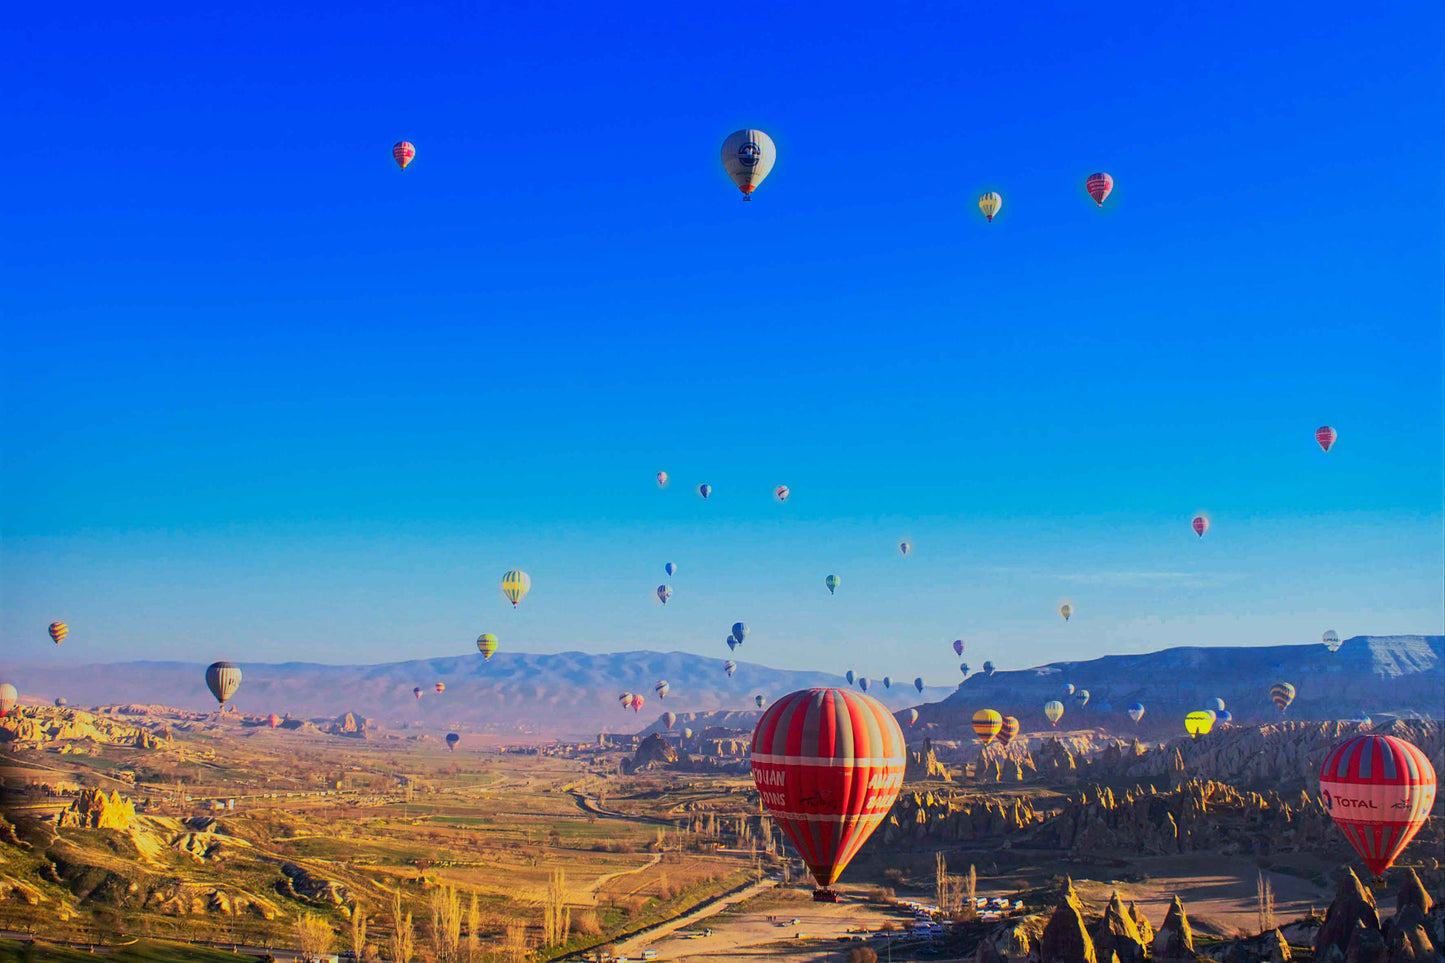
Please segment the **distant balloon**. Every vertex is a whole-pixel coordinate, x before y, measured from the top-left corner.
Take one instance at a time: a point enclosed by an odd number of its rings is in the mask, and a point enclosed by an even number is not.
[[[1337,432],[1331,426],[1320,426],[1315,433],[1315,439],[1324,452],[1328,453],[1331,449],[1337,439]]]
[[[961,656],[965,648],[965,642],[961,639],[957,639],[951,644],[956,655]]]
[[[919,711],[915,708],[911,708],[907,710],[906,714],[910,727],[916,723],[919,717]]]
[[[435,693],[442,694],[445,690],[445,684],[441,682],[437,682],[434,686]]]
[[[831,595],[835,593],[836,589],[840,585],[840,580],[838,576],[831,574],[825,578],[825,584]]]
[[[959,668],[964,677],[966,678],[971,670],[970,666],[966,663],[962,663]]]
[[[619,696],[619,702],[624,709],[630,708],[633,695],[631,692],[622,692]]]
[[[57,697],[54,701],[54,706],[57,708],[64,708],[68,706],[68,700],[63,697]]]
[[[1270,690],[1270,697],[1278,709],[1283,713],[1296,697],[1296,691],[1293,685],[1281,682],[1273,685]]]
[[[669,477],[667,471],[659,471],[656,475],[656,481],[659,488],[667,487]]]
[[[14,709],[18,701],[18,692],[16,688],[13,684],[5,683],[0,685],[0,719],[8,716]]]
[[[515,608],[530,590],[530,578],[526,572],[519,570],[508,570],[503,576],[501,582],[501,589],[504,596],[512,603]]]
[[[861,691],[866,692],[869,687],[869,680],[864,677],[858,677],[857,683]]]
[[[1232,724],[1232,714],[1227,710],[1218,710],[1216,713],[1216,724],[1223,726]]]
[[[912,549],[911,543],[905,540],[899,543],[899,550],[902,555],[906,556],[911,553]]]
[[[675,723],[677,718],[675,713],[671,711],[667,711],[660,716],[660,720],[664,725],[666,729],[672,729]]]
[[[697,489],[698,494],[705,500],[709,498],[713,488],[708,484],[700,484]]]
[[[986,219],[990,222],[1001,208],[1002,204],[1002,198],[998,193],[994,192],[984,193],[979,199],[978,205],[981,212],[985,215]]]
[[[1075,692],[1075,686],[1070,683],[1064,683],[1063,688],[1065,695],[1072,696]]]
[[[420,701],[423,695],[424,691],[419,685],[412,690],[414,696],[416,700]]]
[[[775,497],[779,502],[784,502],[788,499],[790,492],[789,488],[786,486],[778,486],[774,492]]]
[[[660,699],[664,699],[670,690],[670,684],[665,680],[660,680],[654,685],[654,689]]]
[[[764,704],[765,699],[763,695],[759,694],[760,695],[755,696],[755,703],[758,708],[762,708]]]
[[[416,152],[414,145],[406,141],[401,141],[394,145],[392,151],[394,159],[400,169],[404,170],[412,161],[415,158]]]
[[[270,729],[274,729],[278,727],[282,721],[281,717],[273,713],[266,716],[266,723]]]
[[[891,688],[891,677],[885,676],[882,680],[885,689]]]
[[[1338,634],[1333,630],[1328,630],[1322,634],[1322,644],[1332,653],[1336,652],[1341,648],[1342,643]]]
[[[982,670],[986,677],[990,677],[997,670],[991,661],[985,661],[983,665]]]
[[[1018,735],[1021,727],[1020,721],[1016,717],[1010,716],[1005,716],[1002,720],[1002,724],[997,739],[1000,744],[1007,745],[1012,739]]]
[[[731,628],[732,636],[741,644],[746,638],[749,630],[747,624],[742,622],[735,622]]]
[[[461,739],[458,733],[449,733],[445,738],[449,751],[455,751],[455,747]]]
[[[1192,738],[1196,738],[1200,735],[1210,733],[1216,718],[1209,711],[1197,710],[1187,714],[1184,721],[1186,730]]]
[[[1362,710],[1352,717],[1350,721],[1360,726],[1367,727],[1372,724],[1372,719],[1367,713]]]
[[[737,666],[733,660],[724,661],[723,668],[728,677],[732,677],[736,670]]]
[[[751,195],[756,188],[768,175],[773,167],[776,157],[776,149],[771,138],[766,133],[756,129],[745,129],[734,132],[726,138],[721,148],[721,157],[724,168],[747,200],[751,200]]]
[[[49,634],[57,646],[65,639],[69,632],[68,625],[63,622],[57,621],[51,623],[48,628]]]
[[[1223,698],[1215,697],[1208,700],[1205,708],[1212,709],[1217,712],[1221,712],[1225,710],[1226,704]]]
[[[1003,728],[1003,716],[997,711],[990,709],[980,709],[972,716],[972,727],[978,740],[987,746]]]
[[[1209,519],[1201,515],[1193,518],[1192,523],[1192,527],[1197,536],[1202,538],[1207,531],[1210,525]]]
[[[1073,612],[1073,608],[1071,604],[1065,603],[1060,606],[1059,611],[1063,618],[1067,621],[1070,619]]]
[[[735,651],[735,648],[740,644],[737,639],[729,635],[725,641],[731,651]]]
[[[1112,191],[1114,183],[1112,176],[1106,173],[1100,172],[1089,176],[1086,182],[1086,189],[1089,194],[1096,202],[1098,206],[1102,207],[1104,201]]]
[[[669,562],[665,564],[664,568],[666,575],[670,577],[674,575],[677,569],[676,563]]]
[[[1062,702],[1057,700],[1050,700],[1044,704],[1043,709],[1045,716],[1055,727],[1064,714],[1064,706]]]
[[[656,594],[660,601],[665,605],[671,597],[673,593],[671,587],[665,584],[657,586]]]
[[[485,661],[489,661],[499,648],[499,642],[496,635],[489,633],[484,633],[477,638],[477,647]]]
[[[920,677],[915,677],[914,684],[916,691],[921,694],[924,688],[924,680]]]
[[[684,728],[683,735],[685,739],[691,739],[694,734],[692,728]]]
[[[845,677],[849,685],[854,684],[855,680],[855,675],[852,669],[845,671]]]
[[[629,704],[635,713],[639,712],[642,707],[645,703],[645,698],[640,694],[633,694],[630,700]]]
[[[1332,747],[1320,770],[1320,789],[1327,812],[1376,877],[1381,876],[1407,847],[1428,818],[1434,803],[1437,786],[1436,773],[1427,755],[1410,742],[1390,735],[1356,735]]]
[[[1131,720],[1136,723],[1145,715],[1145,708],[1140,702],[1134,702],[1128,707],[1127,712]]]
[[[211,692],[221,706],[231,699],[240,684],[242,676],[240,668],[234,664],[226,661],[220,661],[209,665],[205,672],[205,681]]]
[[[1073,699],[1075,704],[1079,709],[1083,709],[1087,704],[1090,698],[1090,692],[1086,689],[1078,689],[1074,694]]]

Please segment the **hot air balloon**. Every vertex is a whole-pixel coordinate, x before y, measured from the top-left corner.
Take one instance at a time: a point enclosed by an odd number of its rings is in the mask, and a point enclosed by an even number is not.
[[[909,708],[906,713],[908,719],[908,723],[910,727],[914,725],[919,717],[918,709],[914,708]]]
[[[624,710],[631,707],[631,703],[633,694],[629,692],[622,692],[619,696],[619,701]]]
[[[1102,207],[1104,201],[1113,189],[1113,178],[1107,173],[1100,172],[1089,175],[1086,182],[1086,189],[1089,194],[1096,202],[1098,206]]]
[[[664,699],[670,690],[670,684],[665,680],[660,680],[654,685],[654,689],[660,699]]]
[[[1065,683],[1063,686],[1064,694],[1070,696],[1074,694],[1076,690],[1074,685],[1070,683]]]
[[[855,678],[854,672],[850,669],[845,672],[845,677],[848,684],[850,685],[854,684]]]
[[[659,471],[656,475],[656,482],[659,488],[667,487],[669,477],[667,471]]]
[[[980,709],[972,716],[972,728],[980,742],[986,745],[992,741],[1002,729],[1003,723],[1003,716],[998,712],[991,709]]]
[[[1210,525],[1209,519],[1202,515],[1194,517],[1191,524],[1196,535],[1202,538],[1207,531]]]
[[[629,703],[634,712],[635,713],[640,712],[641,707],[645,704],[645,698],[640,694],[633,694]]]
[[[780,502],[784,502],[788,499],[790,492],[789,488],[786,486],[778,486],[774,492],[775,498]]]
[[[504,596],[512,603],[515,608],[528,593],[530,589],[530,577],[522,570],[509,570],[503,576],[501,582],[501,590]]]
[[[760,695],[756,695],[754,700],[757,707],[762,708],[764,704],[765,700],[763,695],[759,694]]]
[[[864,677],[858,677],[857,683],[861,691],[866,692],[869,687],[869,680]]]
[[[1351,722],[1361,726],[1369,726],[1373,723],[1371,717],[1362,710],[1350,719]]]
[[[1337,633],[1333,630],[1328,630],[1322,634],[1322,644],[1332,653],[1337,652],[1340,648],[1342,643]]]
[[[57,621],[51,623],[48,628],[49,634],[57,646],[65,639],[69,632],[68,625],[63,622]]]
[[[460,740],[459,734],[455,733],[449,733],[445,738],[449,751],[455,751],[455,747]]]
[[[482,655],[485,661],[489,661],[498,649],[499,643],[498,638],[494,635],[490,633],[484,633],[477,638],[477,648]]]
[[[266,716],[266,723],[269,728],[274,729],[278,727],[282,721],[280,716],[273,713]]]
[[[1057,700],[1051,700],[1044,703],[1043,710],[1046,717],[1050,722],[1055,727],[1064,714],[1064,706],[1062,702]]]
[[[424,691],[419,685],[412,690],[415,698],[419,701],[422,697]]]
[[[735,622],[731,628],[732,637],[740,644],[745,640],[749,630],[745,622]]]
[[[755,729],[751,749],[752,772],[763,803],[793,843],[819,885],[813,899],[835,903],[837,895],[829,888],[891,809],[902,783],[906,758],[905,741],[896,719],[874,699],[848,690],[817,688],[790,693],[768,708]]]
[[[724,661],[723,668],[728,677],[732,677],[736,670],[737,666],[733,660]]]
[[[1213,710],[1217,713],[1225,710],[1226,704],[1222,698],[1215,697],[1208,700],[1205,707]]]
[[[1226,726],[1232,724],[1232,714],[1227,710],[1217,710],[1215,723],[1221,726]]]
[[[924,680],[920,677],[915,677],[914,684],[916,691],[921,694],[924,688]]]
[[[57,708],[64,708],[68,706],[68,700],[63,697],[57,697],[54,701],[54,706]]]
[[[885,689],[891,688],[891,677],[885,676],[882,680]]]
[[[1059,608],[1060,613],[1067,622],[1071,617],[1073,610],[1072,604],[1064,603]]]
[[[997,739],[1000,744],[1007,745],[1019,732],[1021,727],[1018,718],[1011,716],[1005,716],[1002,720],[1002,724]]]
[[[694,734],[692,728],[684,728],[683,735],[685,739],[691,739]]]
[[[971,670],[970,666],[966,663],[960,663],[960,670],[964,677],[966,678]]]
[[[991,661],[986,661],[983,665],[982,670],[986,677],[990,677],[997,670]]]
[[[672,595],[672,589],[667,584],[662,584],[657,587],[656,595],[664,606]]]
[[[700,484],[697,488],[698,494],[705,500],[709,498],[713,488],[708,484]]]
[[[721,148],[721,157],[724,168],[743,194],[745,200],[750,200],[754,190],[768,175],[773,167],[776,157],[776,150],[772,140],[766,133],[755,129],[745,129],[734,132],[726,138]]]
[[[1127,712],[1131,720],[1136,723],[1145,715],[1145,708],[1140,702],[1134,702],[1128,707]]]
[[[401,141],[394,145],[392,151],[393,157],[399,168],[403,170],[410,164],[416,155],[416,151],[414,145],[406,141]]]
[[[905,540],[899,543],[899,550],[901,555],[906,556],[911,553],[912,549],[911,543]]]
[[[664,725],[666,729],[672,729],[676,721],[676,714],[671,711],[667,711],[660,716],[660,720]]]
[[[209,665],[205,672],[205,681],[211,692],[221,706],[232,698],[241,681],[242,675],[240,668],[231,662],[220,661]]]
[[[735,649],[740,643],[734,638],[732,636],[728,636],[725,641],[731,651],[735,651]]]
[[[961,656],[965,648],[965,642],[961,639],[957,639],[951,644],[956,655]]]
[[[1270,697],[1278,709],[1283,713],[1296,697],[1296,690],[1291,684],[1282,682],[1272,685],[1270,691]]]
[[[440,694],[445,691],[445,684],[441,682],[434,683],[434,689],[436,693]]]
[[[671,562],[665,563],[664,569],[667,576],[670,577],[674,575],[677,569],[676,563]]]
[[[990,222],[1002,206],[1002,198],[997,192],[989,192],[983,194],[979,199],[978,204],[980,211],[985,215],[986,219]]]
[[[1320,789],[1327,812],[1376,877],[1381,876],[1410,843],[1430,814],[1436,794],[1436,774],[1428,756],[1412,743],[1394,736],[1369,734],[1353,736],[1331,748],[1320,770]]]
[[[1331,426],[1322,426],[1315,430],[1315,439],[1323,451],[1328,453],[1337,439],[1337,432]]]
[[[1197,710],[1187,714],[1184,721],[1186,730],[1192,738],[1197,738],[1201,734],[1206,734],[1210,732],[1215,720],[1212,713],[1202,710]]]
[[[1083,709],[1087,704],[1091,695],[1087,689],[1080,689],[1075,692],[1073,697],[1075,704],[1079,709]]]
[[[5,683],[0,685],[0,719],[8,716],[14,709],[18,700],[18,692],[16,688],[13,684]]]
[[[830,574],[825,579],[825,584],[831,595],[835,593],[836,589],[840,585],[840,580],[838,576]]]

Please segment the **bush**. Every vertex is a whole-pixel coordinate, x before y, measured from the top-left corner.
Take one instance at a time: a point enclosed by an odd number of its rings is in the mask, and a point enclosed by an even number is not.
[[[847,957],[847,963],[877,963],[878,958],[876,952],[871,949],[864,947],[854,947],[849,950]]]
[[[573,922],[574,932],[580,935],[589,937],[599,935],[602,930],[595,912],[591,910],[584,910],[577,915]]]

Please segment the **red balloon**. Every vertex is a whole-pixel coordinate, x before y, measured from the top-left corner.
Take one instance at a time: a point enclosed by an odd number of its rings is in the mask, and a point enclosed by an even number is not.
[[[402,141],[393,146],[393,156],[400,169],[404,170],[414,158],[416,153],[414,146],[410,142]]]
[[[902,785],[906,756],[905,741],[897,721],[876,699],[847,689],[815,688],[793,692],[769,706],[754,730],[751,748],[752,773],[763,803],[793,843],[820,887],[815,899],[829,899],[833,894],[828,889],[888,813]]]
[[[1203,516],[1195,516],[1192,521],[1192,527],[1196,534],[1201,537],[1207,532],[1210,524],[1209,520]]]
[[[280,717],[273,713],[267,716],[266,723],[270,729],[274,729],[278,727],[282,721]]]
[[[1086,189],[1089,194],[1096,202],[1098,206],[1102,207],[1104,201],[1111,192],[1113,187],[1113,178],[1107,173],[1099,172],[1089,176],[1086,182]]]
[[[1428,818],[1436,796],[1436,774],[1429,760],[1419,748],[1401,738],[1379,735],[1358,735],[1334,746],[1327,756],[1320,771],[1320,789],[1326,809],[1373,874],[1379,876],[1393,864]]]
[[[1337,432],[1331,426],[1320,426],[1315,433],[1315,439],[1325,453],[1329,452],[1337,438]]]
[[[634,694],[630,701],[630,705],[634,712],[639,712],[645,701],[644,697],[640,694]]]

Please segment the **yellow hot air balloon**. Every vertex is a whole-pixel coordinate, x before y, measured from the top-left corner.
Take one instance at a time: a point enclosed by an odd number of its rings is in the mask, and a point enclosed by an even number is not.
[[[501,582],[501,590],[504,596],[516,607],[519,603],[528,593],[530,589],[530,577],[522,570],[509,570],[503,576]]]
[[[484,633],[477,638],[477,648],[484,658],[484,660],[490,660],[497,650],[499,645],[499,640],[494,634],[488,633]]]
[[[972,719],[972,727],[977,737],[983,744],[988,745],[999,733],[1003,726],[1003,716],[997,711],[990,709],[981,709],[976,712]]]
[[[1062,702],[1057,700],[1050,700],[1044,704],[1043,710],[1046,717],[1052,725],[1056,726],[1058,721],[1062,718],[1065,710]]]
[[[1214,713],[1202,710],[1197,710],[1187,714],[1184,721],[1186,730],[1194,739],[1203,734],[1208,734],[1212,729],[1215,719]]]
[[[1070,619],[1073,611],[1072,605],[1068,603],[1065,603],[1060,606],[1059,610],[1062,617],[1067,621]]]
[[[56,621],[49,624],[49,634],[57,646],[65,639],[69,631],[68,626],[65,622]]]
[[[1002,198],[998,193],[994,192],[984,193],[979,199],[978,204],[981,211],[990,222],[1001,208],[1002,204]]]

